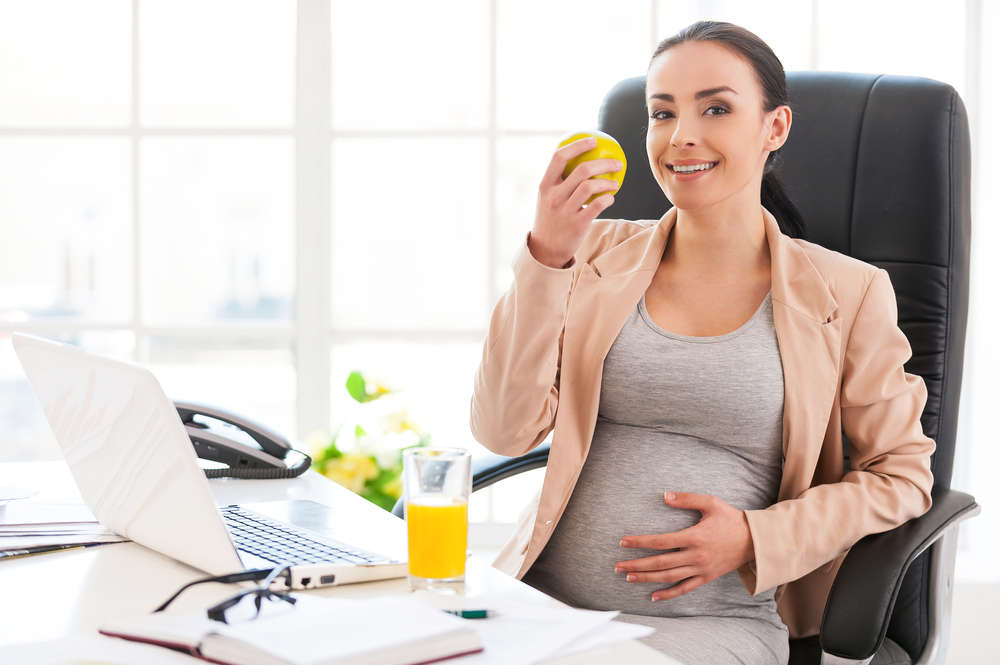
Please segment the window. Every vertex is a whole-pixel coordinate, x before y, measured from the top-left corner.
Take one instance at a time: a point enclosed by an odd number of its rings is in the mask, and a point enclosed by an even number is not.
[[[294,435],[296,399],[293,304],[295,295],[294,154],[295,4],[279,1],[195,3],[155,0],[78,3],[67,0],[47,0],[38,3],[0,2],[0,228],[6,240],[0,252],[0,335],[6,340],[13,330],[38,333],[151,367],[171,397],[225,405]],[[53,458],[60,454],[9,343],[0,350],[0,393],[7,429],[13,433],[2,453],[4,459]]]

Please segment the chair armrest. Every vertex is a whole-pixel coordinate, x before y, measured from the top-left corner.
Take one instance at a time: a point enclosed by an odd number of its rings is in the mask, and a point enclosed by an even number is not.
[[[546,466],[550,448],[550,444],[546,443],[521,456],[515,457],[509,457],[493,454],[473,458],[472,463],[472,491],[480,490],[496,482],[517,474]]]
[[[472,491],[474,492],[513,475],[545,466],[549,455],[550,443],[545,443],[524,455],[516,457],[509,457],[493,454],[477,456],[472,459]],[[404,502],[401,496],[393,507],[392,513],[401,519],[404,515]]]
[[[950,528],[957,528],[957,523],[978,514],[982,510],[972,496],[955,490],[936,486],[932,490],[932,506],[925,514],[912,519],[892,530],[866,536],[853,545],[845,558],[831,587],[820,628],[819,640],[823,651],[842,658],[861,660],[871,657],[884,641],[895,602],[906,571],[915,558],[942,536]]]

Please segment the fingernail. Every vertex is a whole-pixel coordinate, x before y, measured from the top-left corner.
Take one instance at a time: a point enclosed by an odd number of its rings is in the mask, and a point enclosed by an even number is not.
[[[629,582],[633,582],[636,580],[636,576],[632,574],[629,574],[627,577],[627,581]]]
[[[622,547],[626,546],[626,542],[625,539],[622,539],[620,542],[620,546],[622,546]]]
[[[617,566],[615,568],[615,573],[619,573],[623,572],[623,569],[621,567]]]
[[[661,599],[655,596],[651,596],[651,600],[654,602],[656,602]]]

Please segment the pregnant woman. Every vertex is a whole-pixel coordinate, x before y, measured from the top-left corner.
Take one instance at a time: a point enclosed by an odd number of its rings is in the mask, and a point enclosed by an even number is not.
[[[932,439],[925,436],[919,420],[928,395],[922,379],[903,370],[912,350],[897,324],[894,292],[887,271],[804,240],[805,224],[769,170],[793,123],[782,64],[756,35],[730,23],[698,22],[660,44],[651,58],[646,83],[648,165],[672,206],[659,220],[596,219],[614,200],[607,194],[584,206],[593,194],[616,187],[615,181],[591,176],[620,169],[614,160],[586,161],[562,178],[566,162],[595,145],[585,138],[556,150],[540,185],[536,218],[514,263],[514,283],[494,308],[471,400],[471,433],[488,449],[507,456],[523,455],[553,433],[545,480],[493,565],[573,607],[621,611],[620,620],[652,625],[657,631],[641,640],[687,665],[786,665],[789,637],[816,635],[832,581],[849,547],[869,533],[885,532],[930,509]],[[850,468],[844,469],[842,430],[849,440]]]

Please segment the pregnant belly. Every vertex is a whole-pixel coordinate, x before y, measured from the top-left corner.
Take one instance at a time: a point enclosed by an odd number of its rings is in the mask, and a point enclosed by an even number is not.
[[[649,430],[638,432],[633,427],[603,423],[597,428],[587,460],[565,510],[542,553],[524,577],[524,581],[574,606],[660,616],[750,616],[757,618],[775,613],[773,592],[752,598],[734,571],[681,596],[653,603],[650,598],[653,591],[674,586],[667,582],[628,583],[624,574],[613,572],[616,562],[660,554],[666,551],[620,547],[622,536],[677,532],[695,525],[701,520],[700,512],[675,508],[663,501],[664,490],[712,494],[742,509],[767,500],[761,488],[732,454],[694,439],[668,434],[651,435]]]

